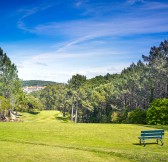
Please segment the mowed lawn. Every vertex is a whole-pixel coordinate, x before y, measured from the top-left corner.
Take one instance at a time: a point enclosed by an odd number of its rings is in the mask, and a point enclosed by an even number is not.
[[[23,121],[25,117],[25,122],[0,122],[0,162],[124,162],[133,161],[152,162],[161,161],[165,162],[168,161],[168,126],[154,126],[152,127],[140,125],[116,124],[75,124],[70,122],[66,123],[60,120],[56,120],[55,117],[58,113],[53,111],[47,112],[43,111],[42,114],[32,115],[34,114],[23,114],[22,119]],[[154,144],[155,140],[147,141],[151,144],[147,144],[146,147],[139,145],[139,141],[137,137],[139,136],[141,130],[156,129],[166,129],[164,141],[164,146],[160,146],[159,144]],[[44,120],[48,115],[49,119]]]

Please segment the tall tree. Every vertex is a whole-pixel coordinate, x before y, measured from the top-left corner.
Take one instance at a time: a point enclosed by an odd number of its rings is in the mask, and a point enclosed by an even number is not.
[[[83,85],[86,80],[86,76],[81,75],[77,74],[75,75],[72,76],[72,77],[68,82],[69,87],[73,89],[75,91],[76,91],[75,95],[76,93],[75,99],[76,97],[76,104],[73,103],[71,104],[76,106],[75,113],[75,123],[77,123],[78,115],[79,102],[78,104],[79,100],[79,88]],[[73,98],[75,97],[73,96],[72,96]]]
[[[19,101],[20,95],[22,93],[21,84],[20,79],[19,81],[17,67],[11,62],[10,58],[6,55],[0,47],[0,96],[2,96],[6,98],[6,99],[10,101],[11,108],[10,106],[8,109],[13,108],[14,110],[17,106]],[[7,109],[7,107],[5,108]]]

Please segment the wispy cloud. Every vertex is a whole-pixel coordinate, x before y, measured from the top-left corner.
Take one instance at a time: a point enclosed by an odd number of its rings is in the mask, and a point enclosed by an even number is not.
[[[62,36],[66,39],[68,39],[66,46],[71,46],[75,44],[100,37],[113,36],[113,37],[117,36],[121,36],[133,34],[144,34],[149,33],[168,32],[168,19],[165,15],[165,12],[168,14],[165,10],[160,13],[158,17],[154,12],[149,14],[147,10],[168,8],[168,4],[161,2],[149,2],[142,0],[128,0],[127,2],[131,4],[135,4],[137,2],[141,2],[144,4],[139,8],[134,10],[128,11],[126,15],[121,15],[114,18],[113,15],[109,16],[103,16],[103,20],[101,15],[99,18],[95,17],[91,17],[84,20],[75,20],[60,22],[50,22],[43,24],[38,24],[32,27],[26,26],[23,20],[24,19],[48,7],[42,7],[44,8],[39,7],[26,10],[24,15],[18,23],[18,27],[24,31],[40,35],[48,35],[54,37]],[[102,13],[104,8],[105,9],[108,7],[112,12],[113,7],[111,3],[107,5],[107,3],[96,3],[96,8],[88,7],[100,13]],[[90,6],[94,5],[85,0],[79,0],[75,2],[76,6],[80,6],[83,4],[87,4]],[[140,12],[136,12],[137,9]]]
[[[31,61],[35,62],[40,61],[45,61],[49,60],[52,61],[56,61],[68,59],[75,59],[90,58],[103,56],[107,55],[106,56],[113,54],[112,53],[115,55],[121,55],[117,52],[106,52],[106,54],[105,54],[101,52],[105,52],[105,50],[101,51],[97,52],[99,51],[87,51],[87,53],[84,52],[86,51],[80,51],[82,52],[77,51],[71,52],[67,51],[67,48],[64,52],[60,52],[60,50],[54,51],[49,53],[45,53],[34,56],[31,59]]]
[[[78,1],[74,2],[74,7],[79,8],[86,4],[88,1],[89,0],[76,0]]]
[[[79,42],[80,41],[90,39],[97,37],[110,36],[120,36],[132,34],[143,34],[148,33],[167,32],[168,30],[168,18],[163,15],[165,17],[161,18],[156,16],[152,18],[151,16],[146,15],[145,17],[139,18],[138,19],[133,17],[126,18],[122,18],[122,22],[120,19],[112,19],[111,21],[107,20],[102,21],[88,20],[82,20],[72,21],[60,23],[55,22],[55,23],[44,24],[42,25],[38,25],[32,28],[28,28],[24,29],[33,33],[40,34],[51,35],[56,37],[59,35],[65,36],[71,38],[77,38]]]
[[[94,35],[89,35],[87,36],[81,37],[74,40],[68,42],[63,45],[61,45],[63,46],[59,48],[58,51],[59,52],[63,51],[69,47],[73,46],[86,41],[94,38]]]
[[[144,4],[143,9],[148,10],[163,10],[168,9],[168,3],[158,2],[151,2],[148,1],[144,2]]]
[[[37,65],[44,66],[49,66],[45,63],[39,62],[36,62]]]
[[[152,33],[167,32],[168,30],[168,18],[163,17],[163,18],[158,17],[150,18],[152,17],[148,17],[144,18],[139,18],[137,21],[136,18],[127,18],[122,21],[120,20],[107,21],[99,22],[91,20],[83,21],[73,21],[61,23],[54,23],[46,25],[42,25],[38,26],[33,29],[31,29],[31,32],[38,34],[45,34],[58,36],[56,35],[62,35],[68,38],[72,41],[70,41],[63,46],[65,47],[60,48],[60,50],[70,46],[84,42],[89,40],[98,38],[103,37],[121,37],[129,35],[133,35],[146,34]]]
[[[27,32],[32,32],[32,30],[26,27],[25,22],[24,22],[26,18],[30,18],[29,17],[34,15],[35,14],[39,12],[41,12],[50,8],[56,5],[58,3],[40,3],[42,4],[38,4],[37,7],[26,7],[25,9],[25,7],[18,10],[17,9],[17,13],[21,16],[20,17],[18,20],[17,24],[19,29],[21,29]]]
[[[147,11],[156,10],[154,11],[159,10],[163,10],[168,9],[168,3],[163,1],[153,1],[139,0],[127,0],[127,3],[131,4],[132,5],[133,5],[139,2],[140,3],[142,4],[137,8],[141,8],[139,9],[146,11],[149,10]]]
[[[144,3],[143,2],[145,1],[143,0],[127,0],[127,2],[133,5],[134,4],[138,2]]]

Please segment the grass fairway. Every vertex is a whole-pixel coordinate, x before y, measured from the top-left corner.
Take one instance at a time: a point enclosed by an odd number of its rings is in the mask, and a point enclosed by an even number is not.
[[[151,127],[136,125],[112,124],[81,124],[65,123],[59,120],[55,120],[55,112],[45,112],[50,114],[52,116],[47,117],[44,110],[43,114],[29,115],[24,114],[23,117],[29,122],[8,122],[0,123],[0,141],[1,145],[0,150],[0,162],[69,162],[124,162],[133,161],[152,162],[161,161],[165,162],[168,161],[168,126],[161,127],[166,130],[164,141],[164,147],[156,144],[148,144],[144,147],[139,145],[138,137],[141,130],[153,129],[160,128],[159,126],[155,127]],[[46,115],[47,121],[43,120]],[[151,140],[150,142],[155,142],[155,140]]]
[[[60,114],[62,116],[59,111],[41,111],[39,112],[29,113],[23,112],[19,114],[23,115],[19,118],[23,121],[26,122],[54,122],[52,121],[56,122],[60,122],[57,120],[56,121],[56,116],[57,118]]]

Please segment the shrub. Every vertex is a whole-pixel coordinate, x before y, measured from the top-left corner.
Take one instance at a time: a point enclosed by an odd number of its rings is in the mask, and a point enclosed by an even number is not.
[[[114,111],[111,116],[112,120],[111,118],[112,123],[127,123],[127,115],[128,115],[127,111]]]
[[[153,101],[150,105],[149,109],[147,111],[147,123],[150,124],[155,124],[155,125],[159,124],[164,125],[168,124],[168,99],[157,99]]]
[[[136,108],[136,109],[128,113],[128,123],[135,124],[146,124],[146,111],[139,108]]]

